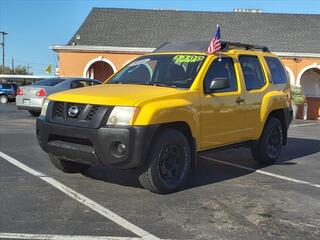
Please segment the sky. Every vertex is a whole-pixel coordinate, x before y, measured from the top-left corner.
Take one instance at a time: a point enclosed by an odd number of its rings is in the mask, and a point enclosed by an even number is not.
[[[9,32],[5,39],[5,53],[6,57],[5,64],[11,67],[11,62],[13,57],[15,65],[29,65],[32,72],[39,75],[45,75],[45,69],[50,63],[55,67],[57,63],[57,55],[49,47],[55,44],[66,44],[80,26],[93,7],[133,8],[146,9],[167,9],[201,11],[232,12],[234,8],[248,8],[261,9],[266,13],[291,13],[314,14],[320,14],[320,0],[221,0],[219,1],[213,0],[114,0],[0,0],[0,31]],[[2,35],[0,41],[2,43]],[[2,57],[0,61],[2,65]]]

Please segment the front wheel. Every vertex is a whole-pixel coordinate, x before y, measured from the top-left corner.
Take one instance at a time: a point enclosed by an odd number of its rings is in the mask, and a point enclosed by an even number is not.
[[[256,161],[263,164],[272,164],[279,158],[281,151],[282,147],[283,137],[282,126],[280,120],[276,118],[270,118],[266,124],[266,125],[260,138],[255,146],[251,148],[251,152],[254,159]]]
[[[144,188],[156,193],[166,194],[175,191],[183,185],[189,173],[191,162],[191,156],[190,145],[186,137],[180,132],[174,129],[166,129],[156,136],[153,142],[147,158],[146,165],[141,170],[139,177],[139,181]]]
[[[50,154],[49,153],[49,157],[52,164],[58,169],[66,173],[82,173],[90,167],[90,165],[82,164],[69,161],[62,160],[62,159],[54,155]]]
[[[8,103],[8,97],[5,95],[0,95],[0,103],[4,104],[7,103]]]

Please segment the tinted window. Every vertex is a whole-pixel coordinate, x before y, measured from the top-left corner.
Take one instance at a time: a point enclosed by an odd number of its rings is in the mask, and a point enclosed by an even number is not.
[[[261,66],[260,62],[257,56],[247,56],[243,55],[238,57],[241,65],[244,77],[246,88],[248,90],[258,89],[262,88],[265,84],[265,80]]]
[[[50,78],[52,79],[47,79],[41,80],[31,85],[47,86],[54,86],[64,81],[66,79],[54,78]]]
[[[90,86],[88,82],[89,81],[83,80],[74,80],[76,81],[72,81],[71,84],[71,88],[78,88]]]
[[[226,89],[217,90],[214,92],[227,92],[236,91],[237,89],[237,81],[234,66],[233,60],[230,58],[222,58],[221,60],[217,59],[212,62],[210,67],[206,75],[204,82],[204,88],[208,88],[211,86],[209,86],[211,82],[214,78],[225,78],[229,79],[229,85],[230,87]]]
[[[285,71],[279,59],[278,58],[270,57],[265,57],[265,59],[267,63],[271,73],[271,81],[275,84],[280,84],[287,83],[287,76]]]
[[[2,84],[2,88],[5,89],[12,89],[12,88],[11,84]]]

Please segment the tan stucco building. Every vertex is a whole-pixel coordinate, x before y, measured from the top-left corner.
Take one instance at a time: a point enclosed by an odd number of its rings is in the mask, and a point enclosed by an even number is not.
[[[59,65],[57,71],[59,76],[81,76],[105,80],[129,61],[141,55],[152,51],[163,43],[170,41],[184,41],[205,40],[209,41],[217,23],[221,26],[223,40],[228,41],[241,42],[268,46],[271,51],[281,57],[286,67],[291,84],[302,87],[307,98],[308,104],[307,119],[320,119],[320,15],[283,14],[237,13],[196,12],[156,10],[111,9],[107,8],[94,8],[79,29],[74,35],[67,45],[53,45],[52,49],[58,53]]]

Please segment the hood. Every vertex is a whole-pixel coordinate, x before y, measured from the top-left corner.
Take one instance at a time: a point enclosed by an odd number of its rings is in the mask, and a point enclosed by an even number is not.
[[[154,99],[188,92],[188,90],[171,88],[167,87],[153,86],[144,85],[116,84],[103,84],[98,86],[87,87],[69,90],[53,94],[48,97],[49,100],[66,102],[79,103],[100,105],[123,106],[135,106],[141,102],[142,102]]]

